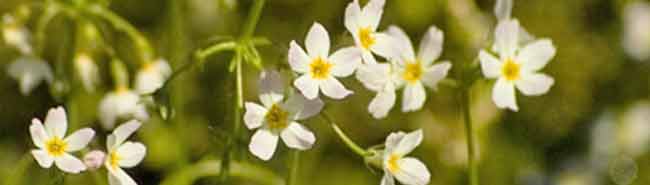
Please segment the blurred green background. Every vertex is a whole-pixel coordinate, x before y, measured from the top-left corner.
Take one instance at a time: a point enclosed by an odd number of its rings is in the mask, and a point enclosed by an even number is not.
[[[554,77],[556,82],[548,94],[537,97],[518,96],[520,112],[512,112],[496,109],[490,97],[493,83],[482,79],[472,87],[472,113],[476,124],[481,184],[551,185],[650,185],[650,130],[625,129],[631,124],[650,124],[650,61],[635,61],[624,53],[621,41],[623,34],[623,7],[632,1],[620,0],[515,0],[513,14],[529,32],[538,37],[550,37],[557,49],[557,55],[543,71]],[[141,141],[149,148],[143,164],[127,171],[140,185],[158,184],[173,177],[181,176],[199,162],[220,157],[227,137],[232,128],[235,93],[234,77],[227,69],[231,54],[224,53],[210,57],[204,65],[185,73],[172,83],[171,104],[175,111],[174,119],[165,122],[155,113],[132,140]],[[411,155],[420,158],[431,170],[431,185],[467,184],[465,135],[457,89],[442,86],[437,92],[429,91],[424,109],[413,113],[399,112],[400,100],[385,120],[374,120],[367,111],[367,106],[374,94],[366,89],[352,76],[342,82],[356,93],[342,101],[326,100],[328,113],[352,139],[364,146],[380,145],[391,131],[424,129],[424,142]],[[91,149],[102,149],[108,131],[102,129],[97,119],[97,105],[104,93],[112,87],[108,71],[109,57],[97,56],[102,78],[100,89],[92,94],[73,87],[70,96],[61,99],[52,97],[46,85],[41,85],[28,96],[20,95],[17,82],[6,75],[6,66],[21,55],[15,50],[2,44],[0,53],[0,178],[0,185],[23,176],[23,184],[47,184],[52,181],[52,172],[33,163],[31,156],[21,160],[34,147],[29,136],[28,127],[32,118],[44,118],[48,109],[63,104],[68,111],[71,131],[83,127],[92,127],[98,132]],[[167,59],[175,69],[191,60],[190,53],[229,36],[238,36],[253,1],[246,0],[110,0],[110,9],[126,19],[150,39],[158,55]],[[480,49],[488,46],[496,20],[493,14],[494,0],[387,0],[379,30],[398,24],[417,43],[429,26],[435,25],[445,32],[445,41],[442,59],[450,59],[455,66],[474,60]],[[351,45],[352,41],[343,24],[345,7],[350,0],[267,0],[255,34],[272,40],[272,45],[260,48],[265,68],[286,69],[288,45],[291,40],[302,42],[310,26],[317,20],[328,29],[335,48]],[[318,117],[303,122],[318,137],[313,149],[302,152],[298,183],[314,185],[347,184],[353,185],[380,184],[381,172],[373,173],[367,169],[362,160],[343,145],[328,125]],[[47,29],[45,52],[42,57],[47,61],[70,61],[74,53],[74,22],[64,17],[57,17]],[[267,162],[257,159],[246,150],[251,133],[247,130],[236,154],[240,162],[268,170],[281,179],[288,175],[291,152],[281,143],[272,159]],[[133,76],[136,66],[129,40],[122,34],[111,33],[110,44],[117,48],[117,53],[129,66]],[[257,82],[260,70],[246,64],[244,72],[245,101],[257,101]],[[97,172],[66,176],[66,184],[91,184],[94,174],[105,180],[105,169]],[[2,14],[14,11],[20,5],[41,2],[26,0],[1,0],[0,10]],[[244,177],[233,177],[224,184],[257,184],[255,180]],[[220,184],[219,178],[213,174],[199,179],[193,184]],[[31,15],[38,16],[42,11],[32,7]],[[640,148],[640,152],[630,153],[627,148]],[[15,175],[22,167],[26,167],[24,175]],[[453,68],[449,78],[454,78],[458,72]],[[27,23],[30,30],[34,23],[33,18]]]

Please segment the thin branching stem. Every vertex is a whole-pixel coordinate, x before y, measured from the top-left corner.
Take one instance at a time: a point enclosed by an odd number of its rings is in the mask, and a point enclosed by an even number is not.
[[[369,156],[373,153],[367,151],[358,145],[347,136],[338,126],[331,118],[326,112],[321,112],[322,118],[323,118],[328,122],[335,132],[340,139],[344,142],[347,147],[351,149],[354,153],[364,158]]]

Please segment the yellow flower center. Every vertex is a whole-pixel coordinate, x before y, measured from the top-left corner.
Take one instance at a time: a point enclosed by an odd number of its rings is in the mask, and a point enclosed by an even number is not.
[[[423,70],[419,61],[415,61],[417,62],[407,62],[406,67],[405,65],[405,70],[402,76],[404,80],[410,83],[414,83],[418,81],[421,78]]]
[[[154,70],[155,68],[155,64],[154,66],[153,62],[144,62],[146,63],[142,64],[142,71],[145,72],[150,72]]]
[[[110,167],[115,169],[116,168],[118,167],[119,163],[120,159],[121,161],[121,156],[118,155],[116,151],[111,151],[113,152],[110,152],[109,158],[108,160]]]
[[[509,81],[513,81],[519,79],[520,75],[520,65],[513,60],[511,59],[507,59],[504,63],[502,67],[502,75]]]
[[[328,77],[330,72],[330,68],[334,65],[324,60],[320,57],[318,57],[311,62],[310,67],[310,73],[312,77],[312,78],[319,79],[324,79]]]
[[[49,140],[46,144],[46,149],[49,155],[56,157],[60,156],[64,154],[67,147],[67,143],[61,139],[55,136],[55,137]]]
[[[401,158],[400,156],[393,154],[391,154],[388,159],[387,164],[386,164],[389,171],[393,173],[395,173],[399,171],[400,169],[399,165],[399,161]]]
[[[369,49],[371,46],[375,44],[375,38],[371,36],[372,32],[373,31],[369,28],[371,27],[363,27],[365,28],[360,28],[358,31],[359,39],[363,48],[365,49]]]
[[[269,128],[272,130],[280,130],[286,128],[288,124],[287,122],[288,120],[288,112],[285,111],[276,104],[274,104],[270,109],[265,116],[265,119],[267,123]]]

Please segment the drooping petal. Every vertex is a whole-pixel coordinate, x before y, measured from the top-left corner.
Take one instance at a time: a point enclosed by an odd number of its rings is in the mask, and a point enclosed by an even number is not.
[[[245,106],[246,111],[244,115],[244,122],[248,129],[254,129],[259,127],[262,126],[264,120],[267,112],[267,109],[259,105],[254,103],[247,102],[246,101]]]
[[[43,81],[50,83],[53,81],[53,73],[51,68],[48,63],[38,58],[30,56],[25,56],[17,59],[13,62],[7,67],[7,71],[8,75],[19,82],[21,92],[24,96],[28,94]]]
[[[492,98],[498,108],[507,108],[517,112],[518,108],[518,107],[516,103],[515,90],[514,84],[509,82],[505,79],[503,78],[499,78],[501,79],[498,79],[494,86],[492,94]]]
[[[346,77],[352,74],[361,64],[362,55],[361,50],[355,47],[346,47],[348,48],[343,48],[335,52],[329,57],[329,61],[333,64],[331,74],[338,77]]]
[[[54,162],[58,168],[65,172],[74,174],[79,173],[86,170],[86,166],[84,165],[82,161],[73,156],[69,154],[65,153],[60,157],[54,158],[55,162]]]
[[[387,154],[391,154],[399,144],[406,134],[406,133],[405,133],[401,131],[397,132],[393,132],[388,135],[385,142],[385,153]]]
[[[110,168],[107,169],[111,169],[113,170],[109,170],[109,181],[110,185],[137,185],[137,184],[123,169],[119,168],[114,169]]]
[[[144,158],[146,154],[146,148],[142,143],[132,142],[126,142],[123,144],[116,150],[117,154],[120,158],[119,163],[118,161],[119,166],[127,168],[130,168],[135,166],[141,162]]]
[[[391,83],[391,68],[390,64],[384,63],[379,64],[365,64],[359,67],[356,74],[356,78],[368,89],[376,92],[383,91],[387,84]]]
[[[50,168],[52,165],[54,161],[54,158],[48,155],[47,151],[43,150],[32,150],[31,152],[34,158],[41,167],[46,168]]]
[[[550,88],[554,83],[554,79],[548,75],[537,73],[522,73],[521,78],[515,82],[516,87],[525,95],[530,96],[534,96],[544,94],[548,92]]]
[[[121,125],[114,130],[107,140],[107,148],[111,149],[120,145],[130,136],[138,129],[140,128],[141,124],[139,121],[135,120],[131,120]]]
[[[315,142],[316,139],[313,133],[300,124],[296,122],[291,122],[288,127],[284,129],[281,133],[281,137],[284,143],[290,148],[301,150],[305,150],[310,149]]]
[[[276,103],[280,102],[284,98],[283,93],[284,95],[284,82],[281,75],[277,71],[273,70],[264,70],[260,75],[260,80],[258,85],[260,93],[260,100],[265,107],[269,107]]]
[[[395,184],[394,179],[394,178],[389,172],[385,172],[382,178],[380,185],[393,185]]]
[[[115,126],[115,122],[120,118],[128,119],[133,118],[144,121],[148,119],[149,115],[146,111],[146,107],[141,103],[139,95],[133,91],[127,90],[121,90],[112,92],[106,94],[100,103],[98,112],[103,128],[111,130]]]
[[[313,116],[319,113],[322,109],[324,105],[323,101],[321,99],[317,98],[310,100],[305,97],[301,94],[295,93],[287,100],[283,107],[290,112],[292,116],[292,120],[302,120]]]
[[[414,82],[407,85],[406,85],[403,96],[403,102],[402,111],[405,112],[415,111],[420,109],[423,106],[426,99],[426,92],[422,83],[418,82]]]
[[[499,21],[506,20],[511,18],[511,13],[513,5],[513,0],[497,0],[494,10],[495,15]]]
[[[434,65],[426,69],[422,77],[422,83],[428,87],[433,89],[437,89],[437,85],[440,80],[444,79],[447,75],[449,70],[451,69],[452,65],[449,61],[445,61]]]
[[[86,147],[89,142],[91,141],[95,134],[94,130],[90,128],[85,128],[77,131],[68,136],[64,141],[67,143],[66,151],[69,152],[73,152],[78,151]]]
[[[291,41],[288,56],[288,60],[292,70],[301,73],[307,73],[309,70],[309,65],[311,61],[311,58],[305,52],[295,41]]]
[[[32,118],[32,123],[30,126],[30,134],[34,145],[42,149],[49,138],[49,136],[46,131],[44,127],[39,119],[34,118],[33,120]]]
[[[306,37],[305,45],[307,50],[308,55],[312,58],[316,58],[320,57],[324,59],[329,55],[330,43],[330,39],[327,31],[321,24],[316,22],[312,26]]]
[[[371,30],[376,30],[380,22],[383,13],[384,3],[385,5],[385,0],[370,0],[363,8],[361,12],[361,20],[364,26],[369,26],[373,29]]]
[[[415,59],[415,55],[413,47],[410,39],[406,33],[400,28],[396,26],[393,25],[388,27],[387,33],[393,38],[394,42],[394,44],[398,50],[395,52],[395,56],[389,57],[394,60],[399,60],[414,61]]]
[[[376,33],[372,35],[375,39],[375,43],[371,46],[370,50],[380,56],[388,59],[391,60],[391,57],[396,56],[396,51],[400,50],[399,49],[394,43],[395,43],[394,39],[389,35],[388,34],[380,33]]]
[[[426,66],[432,63],[439,58],[442,52],[444,39],[443,32],[435,26],[431,26],[428,31],[424,35],[420,45],[418,53],[418,57],[422,63]]]
[[[53,137],[57,137],[60,139],[64,138],[67,128],[67,119],[66,112],[64,108],[59,106],[60,107],[53,108],[49,110],[45,120],[45,128],[48,133],[49,136]]]
[[[518,40],[519,32],[519,28],[520,28],[518,20],[514,19],[506,20],[499,22],[496,28],[495,35],[495,39],[494,50],[499,53],[502,59],[513,58],[516,51],[517,52],[519,39]]]
[[[319,89],[319,81],[313,79],[308,75],[310,74],[304,74],[294,81],[294,85],[306,98],[310,99],[314,99],[318,97]]]
[[[487,78],[496,78],[500,76],[501,74],[501,68],[502,62],[497,58],[487,52],[483,50],[481,50],[479,54],[479,58],[483,75]]]
[[[368,107],[368,111],[371,113],[374,118],[378,119],[386,117],[394,105],[395,104],[396,96],[394,88],[390,88],[388,89],[383,91],[379,91],[370,103]]]
[[[325,95],[331,98],[336,99],[342,99],[348,96],[349,95],[353,94],[353,92],[345,88],[342,83],[341,83],[336,79],[332,77],[330,77],[320,82],[320,86],[319,86],[323,93]]]
[[[409,153],[417,147],[421,142],[423,138],[423,132],[420,128],[419,130],[414,131],[407,134],[400,140],[396,147],[395,149],[394,147],[393,153],[398,155],[403,156]]]
[[[270,131],[265,129],[258,129],[252,137],[249,146],[249,150],[252,154],[261,159],[266,161],[270,159],[273,155],[276,149],[277,144],[279,137],[275,135]]]
[[[555,56],[556,50],[552,43],[552,41],[548,39],[541,39],[543,40],[538,40],[531,43],[522,48],[518,55],[516,60],[521,64],[523,69],[527,71],[536,71],[542,68]]]
[[[427,185],[430,180],[430,174],[426,166],[419,160],[414,158],[409,157],[401,159],[398,163],[400,168],[397,172],[393,174],[398,181],[403,184],[408,185]]]
[[[172,71],[171,67],[165,59],[159,59],[153,63],[149,64],[145,64],[146,66],[138,72],[136,78],[136,82],[135,89],[138,93],[143,94],[148,94],[152,93],[156,91],[162,87],[169,76],[171,75]]]
[[[361,8],[360,8],[358,0],[354,0],[348,4],[345,10],[345,14],[344,23],[346,28],[352,35],[356,37],[357,31],[360,25],[359,25],[361,13]]]

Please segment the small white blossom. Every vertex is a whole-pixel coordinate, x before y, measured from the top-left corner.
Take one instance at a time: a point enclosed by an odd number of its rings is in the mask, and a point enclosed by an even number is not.
[[[276,149],[279,138],[290,148],[301,150],[306,150],[311,148],[316,139],[313,133],[296,121],[298,121],[306,119],[319,113],[323,106],[323,102],[318,99],[309,100],[299,94],[295,93],[288,100],[284,101],[283,84],[280,75],[274,71],[262,72],[260,84],[261,93],[259,97],[262,105],[250,102],[245,103],[246,111],[244,117],[244,122],[249,130],[257,129],[251,139],[249,146],[250,153],[263,160],[269,160],[273,155]]]
[[[353,92],[345,88],[342,83],[334,77],[345,77],[351,75],[361,63],[361,55],[359,50],[353,47],[345,48],[338,50],[329,56],[330,44],[329,35],[323,26],[318,23],[314,23],[308,34],[305,42],[307,53],[294,41],[290,42],[290,48],[288,54],[289,63],[293,71],[300,73],[302,75],[294,81],[294,85],[303,95],[309,99],[314,99],[318,97],[320,91],[327,96],[336,99],[341,99],[353,93]]]
[[[513,0],[497,0],[497,1],[494,8],[494,13],[499,22],[503,21],[507,21],[512,19],[512,9],[514,5]],[[535,39],[533,35],[531,35],[523,26],[519,28],[519,43],[521,44],[525,44]]]
[[[108,155],[105,160],[104,165],[108,172],[109,185],[138,185],[122,168],[132,168],[139,164],[144,158],[146,154],[146,148],[142,143],[136,142],[126,141],[128,137],[132,135],[142,124],[136,120],[132,120],[121,125],[114,130],[112,134],[107,137],[107,145]]]
[[[635,59],[641,61],[647,61],[650,57],[650,32],[647,30],[650,30],[650,4],[646,2],[640,1],[636,1],[625,6],[624,10],[623,23],[624,27],[623,38],[623,43],[624,51]]]
[[[84,155],[83,160],[84,163],[89,170],[95,170],[101,168],[104,163],[106,155],[103,151],[95,150],[92,151]]]
[[[133,91],[125,87],[121,87],[112,92],[107,93],[102,100],[99,105],[99,112],[98,112],[102,126],[106,129],[112,129],[119,118],[123,118],[127,119],[134,118],[138,120],[144,121],[148,120],[149,116],[146,110],[146,106],[141,100],[140,96]]]
[[[163,59],[158,59],[157,61],[145,64],[139,71],[136,76],[135,87],[136,91],[141,94],[149,94],[154,92],[163,86],[168,77],[172,74],[171,68],[167,61]]]
[[[66,137],[65,136],[67,129],[67,118],[66,113],[63,107],[58,107],[49,110],[45,120],[44,126],[38,118],[32,119],[32,123],[29,129],[33,142],[38,149],[32,150],[31,152],[39,165],[44,168],[50,168],[53,163],[61,170],[68,173],[78,173],[87,169],[83,162],[74,156],[69,154],[68,152],[76,152],[86,147],[95,134],[93,130],[89,128],[84,128],[77,131]]]
[[[27,95],[36,87],[43,81],[45,81],[48,83],[52,83],[53,79],[54,79],[52,70],[47,62],[35,57],[29,56],[22,56],[10,64],[8,68],[8,75],[18,81],[20,86],[20,90],[23,95]]]
[[[486,78],[497,80],[492,93],[492,98],[498,108],[507,108],[517,112],[518,109],[516,98],[515,87],[525,95],[530,96],[545,94],[554,83],[553,78],[547,75],[538,72],[555,56],[556,50],[550,39],[541,39],[532,41],[520,48],[519,35],[520,27],[519,22],[515,19],[500,21],[496,28],[495,35],[495,42],[492,49],[500,56],[498,58],[484,50],[480,51],[479,57],[483,74]]]
[[[32,48],[29,41],[30,39],[29,35],[29,31],[22,25],[17,22],[13,16],[6,14],[3,18],[2,32],[5,43],[14,47],[18,49],[22,54],[27,55],[32,53]]]
[[[391,133],[387,138],[385,144],[385,148],[383,158],[383,163],[384,175],[381,182],[381,185],[395,185],[394,179],[397,179],[401,184],[408,185],[425,185],[429,183],[430,179],[430,174],[424,163],[417,159],[412,157],[407,157],[405,156],[415,149],[421,142],[423,137],[422,130],[418,130],[407,134],[402,132]]]
[[[81,80],[83,86],[86,91],[90,92],[94,92],[96,86],[99,81],[99,73],[97,65],[90,55],[84,53],[80,53],[75,56],[74,60],[75,68]]]
[[[345,18],[344,23],[346,28],[352,35],[356,45],[362,52],[363,61],[367,64],[372,64],[377,63],[372,53],[374,53],[386,58],[390,56],[395,49],[392,44],[392,38],[388,35],[384,33],[380,33],[376,32],[378,26],[382,17],[385,0],[370,0],[362,9],[359,4],[358,0],[354,0],[353,2],[349,3],[345,11]]]

